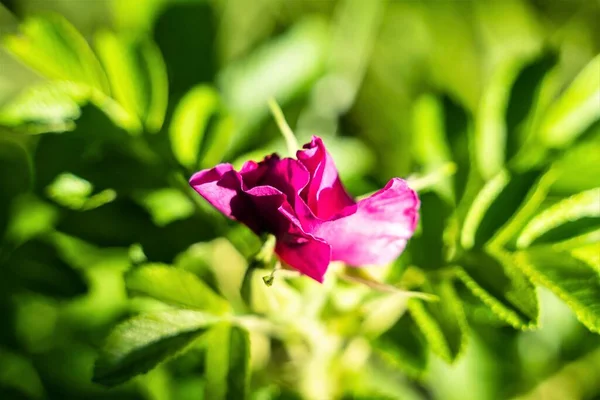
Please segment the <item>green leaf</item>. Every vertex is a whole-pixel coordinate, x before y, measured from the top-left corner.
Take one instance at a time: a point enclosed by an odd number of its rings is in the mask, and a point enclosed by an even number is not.
[[[44,394],[44,388],[38,373],[31,361],[23,356],[3,348],[0,348],[0,393],[3,393],[6,389],[15,391],[15,399],[25,398],[26,399],[42,399],[47,397]]]
[[[136,268],[126,275],[127,288],[134,293],[153,297],[162,301],[209,312],[218,315],[227,313],[230,309],[226,301],[212,291],[212,289],[191,272],[161,264],[149,264]]]
[[[465,218],[461,235],[461,243],[464,248],[480,248],[490,240],[494,235],[513,215],[521,206],[528,193],[529,193],[541,174],[539,170],[532,170],[521,173],[513,173],[503,170],[485,185],[477,195],[472,204]]]
[[[549,147],[564,147],[577,138],[587,127],[600,118],[600,109],[598,103],[600,96],[600,55],[597,55],[579,74],[556,102],[550,106],[540,127],[539,134],[542,141]]]
[[[594,188],[598,186],[598,178],[600,175],[600,126],[598,126],[595,135],[595,140],[585,142],[569,148],[559,160],[553,164],[553,169],[556,174],[556,178],[551,188],[552,194],[561,195],[570,195]]]
[[[193,168],[197,166],[200,148],[208,126],[210,117],[216,112],[219,106],[219,97],[217,93],[213,88],[203,85],[199,85],[190,90],[181,100],[175,110],[170,127],[169,131],[173,153],[179,162],[186,167]]]
[[[189,218],[194,212],[194,203],[180,190],[172,188],[164,188],[151,191],[144,191],[135,198],[151,215],[154,223],[159,226],[165,226],[174,221]]]
[[[18,126],[24,124],[41,126],[39,131],[32,128],[31,133],[61,132],[73,128],[68,124],[81,116],[80,107],[89,97],[89,90],[77,83],[61,81],[53,81],[31,86],[27,88],[0,109],[0,123],[7,126]]]
[[[408,307],[411,315],[424,335],[432,351],[447,362],[454,362],[463,351],[466,345],[467,335],[467,322],[461,303],[450,280],[445,280],[440,282],[431,284],[432,293],[438,296],[441,300],[434,302],[425,302],[415,299],[409,300]]]
[[[596,333],[600,333],[600,270],[598,266],[594,267],[576,258],[572,257],[569,253],[545,249],[522,251],[516,254],[517,265],[537,284],[547,287],[565,302],[574,312],[577,317],[587,328]]]
[[[535,288],[521,272],[515,267],[510,265],[513,261],[509,254],[499,254],[495,257],[485,253],[468,253],[459,262],[463,268],[457,272],[457,276],[471,292],[483,302],[497,317],[518,329],[531,329],[536,327],[538,319],[538,302]]]
[[[248,145],[255,136],[248,135],[249,131],[261,120],[268,115],[268,107],[267,103],[270,98],[275,98],[280,104],[284,104],[302,91],[307,89],[309,85],[322,71],[322,67],[327,56],[326,47],[328,31],[326,23],[319,19],[309,19],[297,24],[289,31],[258,49],[249,56],[229,66],[219,77],[219,86],[222,90],[224,102],[235,117],[242,121],[242,125],[234,143],[237,147],[233,150],[241,149]]]
[[[63,260],[55,247],[41,236],[31,240],[19,246],[10,256],[7,262],[3,267],[5,275],[10,279],[14,279],[15,285],[48,296],[60,298],[70,298],[82,295],[87,292],[87,284],[82,275]]]
[[[600,188],[597,188],[577,194],[560,201],[546,209],[533,218],[525,227],[517,240],[517,244],[518,248],[525,248],[535,244],[554,242],[565,240],[577,235],[582,234],[600,225]]]
[[[247,331],[239,327],[223,323],[218,325],[211,330],[206,353],[206,387],[205,398],[217,400],[246,400],[249,396],[250,362],[250,339]]]
[[[451,161],[451,152],[445,137],[444,114],[442,102],[429,93],[420,97],[415,104],[413,114],[414,131],[419,133],[413,138],[414,146],[414,152],[416,161],[424,167],[424,173],[430,173],[437,170],[444,165]],[[453,199],[454,195],[450,179],[447,178],[442,180],[436,185],[436,189],[447,199]]]
[[[376,354],[389,364],[404,371],[411,376],[417,378],[421,377],[424,373],[427,367],[428,361],[428,347],[426,342],[414,320],[409,313],[405,313],[391,328],[373,342],[373,346]]]
[[[23,22],[20,27],[22,34],[5,37],[4,47],[22,62],[50,79],[83,83],[103,93],[109,93],[105,75],[97,59],[86,41],[78,31],[63,17],[56,15],[48,15],[44,17],[30,17]]]
[[[486,89],[482,96],[477,115],[475,130],[475,153],[478,167],[484,179],[490,179],[500,173],[506,160],[507,131],[505,118],[510,94],[509,90],[523,65],[524,60],[519,58],[508,58],[497,66],[491,77]]]
[[[99,207],[116,199],[116,192],[111,189],[107,189],[92,195],[93,189],[93,185],[85,179],[69,173],[63,173],[56,177],[56,179],[46,188],[46,192],[49,197],[57,203],[69,208],[77,210],[88,210]]]
[[[408,245],[412,259],[412,263],[425,270],[432,270],[439,269],[445,266],[448,257],[447,252],[445,232],[449,225],[448,220],[452,212],[451,206],[436,193],[431,192],[420,195],[421,205],[422,209],[428,211],[421,214],[420,219],[421,232],[411,239]]]
[[[32,182],[33,168],[29,154],[25,146],[17,140],[14,140],[0,136],[0,186],[3,190],[0,190],[0,239],[4,234],[4,230],[7,228],[10,216],[10,207],[13,200],[19,195],[29,190],[30,186]]]
[[[165,64],[159,51],[155,44],[147,40],[136,39],[122,35],[118,36],[110,32],[106,31],[98,34],[96,38],[96,45],[100,58],[106,69],[115,99],[132,115],[143,121],[151,132],[156,132],[161,128],[166,112],[168,92],[168,82]]]
[[[181,310],[171,310],[161,312],[136,316],[120,324],[110,333],[96,362],[94,370],[93,381],[106,386],[113,386],[124,382],[137,375],[147,372],[162,362],[180,353],[219,319],[200,312]]]

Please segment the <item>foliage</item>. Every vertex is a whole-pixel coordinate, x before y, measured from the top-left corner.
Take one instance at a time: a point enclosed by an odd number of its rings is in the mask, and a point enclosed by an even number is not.
[[[535,395],[568,379],[573,398],[592,398],[600,393],[597,367],[600,326],[600,70],[599,42],[592,38],[594,8],[582,2],[572,21],[561,21],[561,9],[523,1],[422,3],[349,0],[337,2],[260,2],[248,14],[235,11],[239,0],[204,2],[148,1],[141,16],[133,17],[132,2],[97,2],[116,13],[113,25],[84,24],[86,13],[44,13],[26,0],[17,3],[18,29],[3,33],[0,58],[15,61],[18,90],[0,99],[0,312],[7,325],[0,334],[0,394],[13,398],[89,398],[207,399],[452,398],[491,399]],[[422,201],[419,228],[404,254],[390,266],[357,271],[334,264],[321,285],[287,271],[277,271],[269,288],[262,279],[271,273],[260,243],[247,229],[222,218],[190,190],[186,182],[191,173],[226,160],[235,164],[286,148],[267,110],[270,96],[279,100],[301,143],[312,134],[323,136],[350,191],[357,196],[373,190],[392,176],[408,175]],[[545,31],[540,21],[545,18],[564,29],[559,36]],[[10,87],[11,71],[0,74],[0,87]],[[0,17],[11,19],[9,12],[0,7]],[[476,40],[486,49],[478,56]]]

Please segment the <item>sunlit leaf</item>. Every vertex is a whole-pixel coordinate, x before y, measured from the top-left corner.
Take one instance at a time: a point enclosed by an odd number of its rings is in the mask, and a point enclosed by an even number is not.
[[[592,123],[600,118],[600,74],[600,55],[597,55],[579,74],[556,102],[554,102],[548,110],[540,127],[539,134],[543,142],[551,147],[565,147],[577,137]]]
[[[167,103],[168,82],[164,62],[157,47],[148,40],[136,39],[122,35],[119,36],[107,31],[97,35],[96,42],[99,55],[106,69],[115,99],[130,113],[144,122],[150,131],[156,131],[161,128],[166,111]]]
[[[14,99],[0,109],[0,123],[9,126],[18,126],[22,124],[41,125],[42,132],[61,131],[73,129],[67,122],[76,120],[80,115],[80,107],[89,97],[89,91],[84,86],[71,82],[54,81],[32,86],[27,88]],[[35,129],[31,133],[38,133]]]
[[[4,45],[11,53],[24,63],[48,78],[56,80],[69,81],[86,84],[101,92],[108,93],[108,87],[105,75],[97,59],[86,41],[76,29],[63,17],[56,15],[48,15],[44,17],[31,17],[25,20],[21,26],[22,35],[7,36]]]
[[[153,191],[141,193],[137,196],[138,202],[144,206],[151,215],[154,223],[159,226],[164,226],[174,221],[187,218],[193,214],[194,210],[194,205],[190,199],[179,190],[172,188],[165,188]]]
[[[552,194],[569,195],[595,188],[599,185],[600,167],[600,124],[596,131],[596,140],[591,141],[575,146],[570,147],[568,151],[554,164],[554,169],[556,176],[555,181],[552,185],[551,190]]]
[[[205,395],[206,399],[225,400],[244,400],[249,398],[250,358],[250,342],[248,332],[242,328],[223,323],[213,328],[209,334],[206,355],[206,378],[207,382]]]
[[[149,264],[133,269],[126,277],[127,288],[134,293],[152,297],[162,301],[209,312],[213,314],[222,314],[229,311],[229,305],[221,298],[207,285],[191,272],[182,269],[159,264]]]
[[[207,129],[210,117],[216,112],[219,106],[219,97],[215,90],[208,86],[201,85],[192,89],[182,98],[174,112],[172,121],[169,130],[173,152],[177,159],[182,165],[193,168],[197,165],[201,145]]]
[[[217,322],[216,318],[197,311],[173,310],[136,316],[118,325],[109,335],[95,365],[93,381],[106,386],[113,386],[124,382],[139,374],[146,373],[160,363],[179,354],[189,346],[212,325]]]
[[[466,345],[467,335],[467,324],[465,315],[460,300],[457,296],[455,290],[451,281],[446,280],[432,285],[432,293],[439,297],[440,300],[435,302],[425,302],[415,299],[411,299],[408,306],[412,317],[425,337],[431,350],[447,362],[452,362],[457,359],[462,352]]]
[[[112,201],[116,198],[116,192],[111,189],[107,189],[93,195],[93,186],[90,182],[75,175],[67,173],[60,174],[48,187],[46,191],[48,196],[57,203],[70,208],[78,210],[89,210],[103,205]]]
[[[585,232],[595,227],[600,226],[600,187],[574,195],[559,202],[546,209],[532,219],[523,230],[517,241],[518,248],[524,248],[533,244],[564,240]]]
[[[516,255],[517,264],[523,271],[527,275],[537,284],[547,287],[565,302],[574,312],[579,320],[589,329],[600,334],[600,275],[598,270],[565,252],[554,251],[549,249],[540,249],[520,252]]]
[[[470,252],[459,262],[463,268],[457,272],[458,277],[470,291],[484,303],[497,317],[518,329],[531,329],[537,325],[538,315],[538,302],[535,288],[521,272],[514,266],[509,265],[512,261],[511,256],[507,254],[493,256],[483,253],[475,254]]]

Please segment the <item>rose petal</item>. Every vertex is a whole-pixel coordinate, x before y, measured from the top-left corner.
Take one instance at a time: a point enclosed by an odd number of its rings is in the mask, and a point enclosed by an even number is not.
[[[412,235],[415,229],[418,218],[419,201],[415,192],[407,186],[406,182],[399,178],[394,178],[381,190],[358,203],[355,214],[324,222],[316,227],[312,234],[316,237],[324,239],[332,248],[332,260],[342,261],[350,265],[357,266],[368,264],[386,264],[398,257],[404,249],[407,241]]]
[[[306,150],[299,150],[297,153],[297,158],[306,168],[310,174],[311,180],[307,188],[303,192],[301,196],[305,198],[308,205],[315,215],[321,219],[328,219],[335,215],[342,210],[351,205],[355,204],[354,200],[348,195],[339,178],[337,169],[332,158],[326,149],[322,141],[319,137],[313,136],[311,143],[304,146]]]
[[[261,217],[262,224],[261,229],[274,233],[277,239],[275,251],[284,262],[304,274],[318,281],[322,282],[331,258],[331,247],[324,241],[304,231],[291,206],[287,201],[286,195],[272,186],[257,186],[245,192]]]
[[[197,192],[222,213],[230,218],[234,218],[231,204],[232,200],[239,192],[241,188],[241,180],[231,164],[220,164],[211,169],[203,170],[196,173],[190,178],[189,183],[196,192]]]

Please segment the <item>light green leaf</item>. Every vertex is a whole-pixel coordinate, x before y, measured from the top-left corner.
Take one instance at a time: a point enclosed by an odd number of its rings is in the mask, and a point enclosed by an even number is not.
[[[537,284],[547,287],[565,302],[574,312],[577,317],[587,328],[596,333],[600,333],[600,273],[591,266],[566,252],[554,251],[549,249],[527,250],[516,254],[517,265]]]
[[[213,128],[209,130],[205,136],[200,155],[200,161],[199,165],[201,169],[211,168],[222,161],[226,154],[231,143],[231,139],[235,131],[235,125],[233,117],[225,113],[221,113]]]
[[[510,89],[523,64],[523,58],[507,58],[504,62],[499,63],[492,75],[480,102],[475,127],[475,155],[480,172],[485,179],[490,179],[500,173],[506,160],[506,150],[507,137],[505,116],[510,96]]]
[[[171,310],[157,313],[147,314],[134,317],[122,323],[115,328],[108,337],[95,365],[93,381],[106,386],[113,386],[124,382],[139,374],[146,373],[160,363],[180,353],[212,325],[217,322],[217,318],[195,311]]]
[[[424,167],[424,173],[430,173],[439,169],[444,165],[451,161],[451,153],[446,139],[444,122],[443,107],[441,101],[431,94],[427,94],[420,97],[414,106],[413,117],[414,132],[419,133],[413,138],[414,146],[414,152],[416,161]],[[452,199],[454,195],[450,178],[446,178],[439,181],[435,187],[447,199]]]
[[[325,45],[328,41],[328,26],[319,19],[309,19],[297,24],[283,35],[264,45],[248,57],[229,66],[219,77],[219,86],[223,94],[224,102],[236,118],[243,122],[234,144],[242,149],[251,139],[247,132],[268,114],[268,107],[267,103],[270,98],[275,98],[280,104],[284,104],[303,90],[321,73],[327,54]]]
[[[569,195],[577,193],[597,187],[599,183],[600,171],[600,125],[595,134],[596,138],[595,140],[579,144],[579,145],[570,147],[558,161],[553,164],[553,169],[556,174],[556,179],[551,188],[552,194],[563,195]]]
[[[141,193],[135,199],[150,213],[154,223],[159,226],[164,226],[174,221],[188,218],[194,213],[194,204],[186,195],[179,190],[172,188],[163,188],[155,190]]]
[[[213,328],[209,334],[206,355],[206,387],[205,398],[217,400],[246,400],[249,396],[250,362],[250,339],[247,331],[239,327],[223,323]]]
[[[533,244],[564,240],[585,232],[591,227],[598,227],[600,224],[600,187],[580,193],[560,201],[543,211],[532,219],[525,227],[517,240],[517,244],[518,248],[526,248]]]
[[[465,218],[461,235],[461,243],[464,248],[480,248],[489,241],[496,233],[513,215],[521,206],[528,193],[533,189],[541,174],[540,170],[532,170],[521,173],[510,173],[504,169],[484,186],[475,198]]]
[[[175,110],[169,130],[173,152],[178,161],[183,165],[190,168],[196,167],[201,145],[211,116],[216,112],[219,105],[219,96],[213,88],[203,85],[199,85],[190,90],[182,99]]]
[[[600,118],[600,73],[600,55],[597,55],[579,74],[556,102],[550,106],[540,127],[539,134],[542,142],[551,147],[564,147],[574,140],[592,123]]]
[[[409,313],[405,313],[393,326],[382,335],[373,341],[374,352],[393,367],[401,369],[411,376],[417,378],[421,377],[424,373],[428,364],[428,346],[426,341],[415,322]]]
[[[41,17],[31,17],[25,20],[20,27],[23,34],[5,37],[4,47],[22,62],[49,79],[75,82],[88,85],[101,92],[109,93],[106,77],[97,59],[86,41],[78,31],[63,17],[56,15]]]
[[[168,84],[165,65],[159,50],[154,44],[147,40],[141,40],[123,36],[118,36],[110,32],[106,31],[97,35],[96,42],[98,53],[107,72],[115,99],[133,116],[144,122],[150,131],[154,132],[159,130],[163,122],[167,106]]]
[[[458,271],[457,276],[471,292],[475,296],[481,300],[497,317],[516,328],[525,330],[536,327],[538,319],[538,305],[535,287],[529,281],[516,267],[510,265],[513,261],[509,254],[498,254],[494,257],[485,253],[467,253],[460,263],[463,268]]]
[[[209,312],[213,314],[226,314],[230,309],[226,301],[212,291],[212,289],[191,272],[161,264],[147,264],[131,271],[126,277],[127,288],[134,293],[152,297],[162,301]]]
[[[466,345],[467,335],[467,324],[465,315],[460,300],[457,296],[452,281],[446,280],[431,285],[432,293],[439,297],[441,301],[433,302],[425,302],[415,299],[411,299],[408,304],[409,312],[424,335],[432,351],[446,361],[451,362],[455,361],[463,351]]]
[[[60,132],[72,129],[68,122],[80,118],[80,106],[88,100],[90,95],[89,91],[85,86],[71,82],[47,82],[29,87],[0,109],[0,123],[9,126],[16,126],[24,124],[38,124],[43,125],[43,133],[55,131]]]
[[[92,195],[93,189],[93,185],[88,181],[75,175],[68,173],[64,173],[57,176],[55,180],[46,188],[46,192],[49,198],[66,207],[78,210],[88,210],[96,208],[108,203],[116,199],[116,192],[111,189],[107,189]]]

